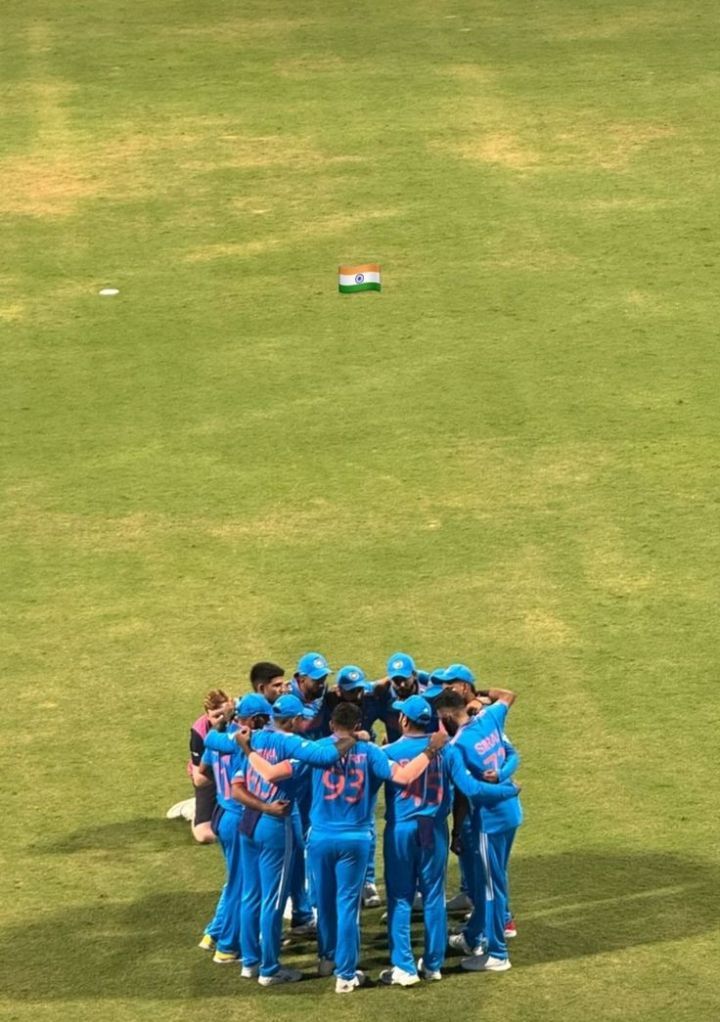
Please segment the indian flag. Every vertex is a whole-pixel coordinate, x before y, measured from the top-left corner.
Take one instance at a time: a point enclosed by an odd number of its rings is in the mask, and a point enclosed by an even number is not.
[[[361,264],[359,265],[341,265],[338,269],[338,287],[340,292],[347,293],[371,290],[381,291],[381,269],[379,264]]]

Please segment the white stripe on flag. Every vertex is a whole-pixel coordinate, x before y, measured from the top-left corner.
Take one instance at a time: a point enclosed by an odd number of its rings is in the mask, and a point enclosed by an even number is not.
[[[350,286],[362,283],[381,283],[381,275],[377,272],[364,272],[356,275],[339,274],[338,280],[340,285],[345,286]]]

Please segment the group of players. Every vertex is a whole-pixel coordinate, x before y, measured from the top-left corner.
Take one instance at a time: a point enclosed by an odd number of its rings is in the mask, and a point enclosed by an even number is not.
[[[470,972],[509,970],[507,939],[516,935],[508,894],[508,863],[515,833],[522,819],[518,785],[511,780],[520,760],[505,733],[505,720],[516,694],[506,689],[477,690],[472,670],[460,663],[428,674],[417,669],[411,656],[399,652],[388,659],[386,677],[371,684],[361,668],[350,664],[337,672],[335,687],[327,685],[332,672],[324,655],[307,653],[288,682],[281,667],[268,661],[253,665],[250,676],[253,692],[233,702],[221,690],[209,693],[204,714],[191,728],[191,772],[195,790],[193,833],[202,842],[217,839],[224,853],[227,875],[216,909],[199,943],[219,964],[239,964],[241,976],[267,986],[301,980],[302,972],[280,965],[283,913],[288,897],[292,906],[291,935],[317,935],[319,976],[335,976],[336,993],[351,993],[367,980],[360,970],[360,909],[381,904],[375,881],[375,801],[381,785],[385,788],[384,856],[390,965],[379,977],[384,984],[404,986],[439,980],[447,949],[462,954],[461,968]],[[449,848],[458,854],[464,891],[447,903],[445,881]],[[421,902],[424,921],[424,950],[416,962],[411,941],[411,913]],[[448,936],[447,909],[471,907],[461,932]],[[379,720],[386,728],[385,744],[376,745],[373,727]],[[453,813],[452,838],[448,833],[448,817]]]

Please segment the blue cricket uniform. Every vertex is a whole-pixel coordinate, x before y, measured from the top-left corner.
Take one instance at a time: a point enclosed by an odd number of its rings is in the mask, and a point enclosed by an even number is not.
[[[484,935],[489,955],[498,958],[507,958],[508,954],[504,934],[508,900],[507,864],[515,832],[522,821],[522,810],[519,798],[515,796],[495,806],[474,809],[471,817],[472,839],[472,865],[466,860],[466,873],[474,908],[464,932],[469,947],[476,947]],[[471,774],[479,778],[485,770],[496,769],[500,778],[506,776],[503,772],[507,758],[506,741],[503,728],[509,707],[504,703],[497,701],[459,730],[452,743],[452,747],[457,749]]]
[[[373,814],[376,795],[381,784],[392,776],[392,764],[381,750],[371,743],[358,742],[348,754],[327,770],[312,770],[311,828],[308,843],[308,860],[314,881],[318,912],[318,948],[320,958],[335,961],[335,976],[352,980],[358,967],[360,947],[360,910],[362,891],[370,851]],[[330,736],[317,743],[318,748],[332,747],[336,740]]]
[[[244,807],[231,796],[231,780],[239,765],[240,752],[235,742],[231,741],[232,749],[224,754],[205,748],[200,761],[212,769],[215,782],[217,804],[212,823],[224,856],[226,865],[226,881],[220,896],[213,918],[204,932],[215,939],[218,950],[228,953],[233,952],[242,957],[241,936],[242,868],[240,835],[239,828]],[[237,729],[231,724],[230,731]]]
[[[483,802],[487,804],[514,797],[517,789],[511,784],[488,784],[472,777],[458,753],[450,745],[433,759],[424,773],[409,786],[402,787],[392,783],[386,783],[385,875],[388,898],[388,927],[391,964],[413,975],[416,971],[411,939],[411,916],[415,891],[419,889],[423,898],[425,942],[423,957],[425,967],[433,971],[440,970],[444,960],[447,937],[447,916],[445,904],[445,876],[448,853],[448,836],[447,819],[452,806],[453,787],[457,787],[476,804]],[[406,735],[385,749],[386,755],[401,765],[413,759],[428,746],[430,735]]]
[[[282,926],[282,910],[287,896],[297,831],[292,816],[276,817],[246,809],[243,818],[241,845],[243,884],[241,923],[243,938],[243,962],[245,966],[260,965],[260,975],[269,976],[278,971]],[[280,731],[263,730],[252,734],[252,748],[271,764],[293,758],[319,766],[331,764],[338,756],[335,748],[318,749],[318,744]],[[242,781],[249,792],[264,802],[289,801],[293,806],[306,781],[305,774],[299,771],[293,777],[271,784],[256,772],[248,759],[233,778]]]
[[[292,919],[292,926],[300,925],[310,922],[313,917],[312,907],[315,903],[312,879],[307,868],[306,855],[306,844],[310,821],[310,808],[311,798],[309,777],[299,795],[297,806],[298,810],[294,825],[296,830],[296,850],[293,857],[290,891],[293,912]],[[326,686],[322,695],[312,700],[306,700],[296,679],[292,678],[289,683],[288,692],[299,699],[305,708],[313,711],[315,717],[303,721],[302,730],[302,737],[306,739],[317,740],[325,736],[327,719],[326,702],[328,691]]]

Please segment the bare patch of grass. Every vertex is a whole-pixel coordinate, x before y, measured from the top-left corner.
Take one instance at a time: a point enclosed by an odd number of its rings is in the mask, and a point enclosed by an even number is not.
[[[316,219],[276,236],[244,242],[230,243],[224,242],[211,244],[196,248],[187,253],[184,258],[188,262],[206,262],[223,258],[250,258],[275,250],[294,246],[298,242],[310,237],[320,237],[324,235],[333,235],[366,222],[377,219],[387,219],[400,215],[400,209],[382,209],[328,216]]]

